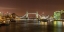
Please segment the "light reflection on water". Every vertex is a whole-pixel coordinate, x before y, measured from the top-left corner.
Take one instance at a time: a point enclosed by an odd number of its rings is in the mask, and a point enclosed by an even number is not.
[[[62,22],[62,23],[64,27],[64,22]]]
[[[62,32],[62,28],[54,28],[54,32]]]
[[[51,23],[40,21],[42,22],[35,21],[37,22],[30,21],[32,22],[27,21],[29,22],[25,22],[21,21],[23,22],[19,21],[21,22],[15,23],[14,22],[12,23],[8,26],[1,26],[0,28],[0,32],[60,32],[64,32],[63,29],[64,31],[64,27],[62,26],[64,26],[64,22],[59,21],[51,22]],[[49,24],[50,24],[50,25],[49,26]],[[62,27],[63,27],[63,28],[62,29]]]

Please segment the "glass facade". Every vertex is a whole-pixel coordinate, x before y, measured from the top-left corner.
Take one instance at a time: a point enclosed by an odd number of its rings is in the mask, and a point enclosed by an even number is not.
[[[54,14],[54,18],[57,20],[61,18],[61,12],[59,11],[55,11]]]

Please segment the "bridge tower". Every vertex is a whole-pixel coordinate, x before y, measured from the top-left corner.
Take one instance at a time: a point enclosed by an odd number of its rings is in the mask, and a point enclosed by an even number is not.
[[[26,13],[26,18],[28,18],[28,10]]]
[[[36,17],[38,20],[38,12],[36,12]]]

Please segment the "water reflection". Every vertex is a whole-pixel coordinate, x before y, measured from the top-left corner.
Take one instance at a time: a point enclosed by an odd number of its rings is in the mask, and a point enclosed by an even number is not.
[[[62,32],[62,30],[63,22],[61,21],[55,21],[54,24],[54,32]]]
[[[64,22],[62,22],[63,26],[64,28]]]
[[[58,26],[57,25],[57,21],[52,22],[54,23],[54,27]]]
[[[58,32],[62,32],[62,29],[60,28],[58,28]]]
[[[41,22],[35,21],[34,23],[32,20],[31,22],[28,21],[28,22],[25,22],[25,21],[19,21],[17,24],[16,22],[11,22],[9,26],[2,26],[0,27],[0,32],[64,32],[63,30],[64,30],[63,24],[64,25],[64,22],[61,22],[61,21],[50,22],[50,23],[49,22],[43,22],[42,20]],[[63,27],[63,28],[62,27]]]
[[[54,28],[54,32],[62,32],[62,28]]]
[[[54,21],[54,27],[62,27],[63,26],[62,21]]]

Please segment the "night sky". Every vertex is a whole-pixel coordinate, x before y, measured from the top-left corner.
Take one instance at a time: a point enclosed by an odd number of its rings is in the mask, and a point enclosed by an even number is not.
[[[7,11],[11,13],[14,13],[12,12],[16,13],[16,14],[21,16],[25,14],[27,10],[29,12],[34,12],[38,11],[41,16],[42,11],[43,13],[44,11],[45,15],[49,15],[47,14],[52,15],[54,11],[60,10],[64,10],[64,0],[0,0],[0,11],[6,13]]]

